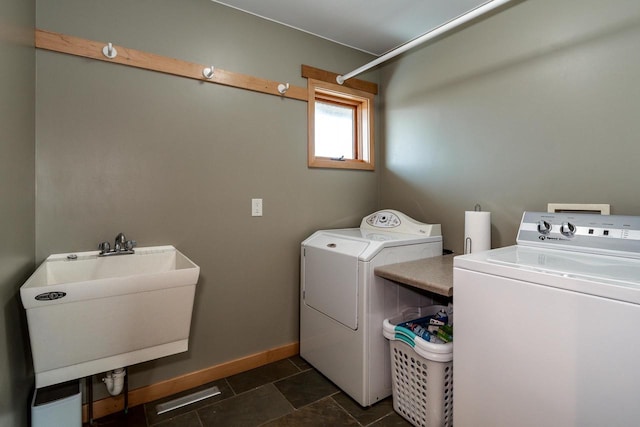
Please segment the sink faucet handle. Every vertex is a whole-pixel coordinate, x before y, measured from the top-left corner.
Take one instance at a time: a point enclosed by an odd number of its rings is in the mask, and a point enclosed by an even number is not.
[[[134,240],[128,240],[125,242],[124,249],[128,251],[133,249],[137,244],[138,243]]]
[[[105,242],[107,241],[103,242],[98,245],[98,249],[100,250],[100,254],[108,253],[110,250],[110,246],[109,242]]]

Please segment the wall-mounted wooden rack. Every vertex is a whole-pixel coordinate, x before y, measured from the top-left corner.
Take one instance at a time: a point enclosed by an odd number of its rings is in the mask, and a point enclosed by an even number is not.
[[[219,84],[281,97],[294,99],[302,101],[308,101],[308,89],[304,87],[294,86],[284,82],[274,81],[224,70],[216,67],[210,75],[213,65],[204,65],[176,59],[102,42],[94,41],[59,33],[43,30],[35,29],[35,47],[41,49],[139,68],[192,79],[203,82]],[[302,64],[301,71],[302,77],[320,80],[335,84],[338,74]],[[374,94],[378,94],[378,86],[374,83],[353,78],[344,82],[343,87],[361,90]]]
[[[212,78],[206,78],[203,74],[203,70],[212,66],[194,63],[127,48],[123,46],[111,45],[117,50],[117,55],[111,59],[103,54],[103,48],[109,43],[93,41],[58,33],[36,29],[35,34],[35,46],[40,49],[47,50],[109,62],[199,80],[203,82],[220,84],[281,97],[307,101],[309,96],[306,88],[290,85],[284,94],[279,92],[278,86],[283,83],[228,71],[216,67]]]

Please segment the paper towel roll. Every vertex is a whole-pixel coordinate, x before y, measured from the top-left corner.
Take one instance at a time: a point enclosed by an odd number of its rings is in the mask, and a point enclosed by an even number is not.
[[[490,212],[478,211],[465,211],[465,227],[464,254],[473,253],[491,249],[491,229]]]

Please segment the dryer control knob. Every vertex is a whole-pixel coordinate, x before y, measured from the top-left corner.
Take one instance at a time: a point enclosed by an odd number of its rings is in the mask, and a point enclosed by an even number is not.
[[[560,228],[561,235],[562,234],[568,237],[573,237],[576,231],[576,226],[568,222],[563,222]]]
[[[551,225],[548,221],[540,220],[537,226],[537,228],[540,234],[546,235],[550,233],[551,229]]]

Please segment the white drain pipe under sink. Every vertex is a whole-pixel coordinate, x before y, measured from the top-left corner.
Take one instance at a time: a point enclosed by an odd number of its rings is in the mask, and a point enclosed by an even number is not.
[[[106,377],[102,379],[107,389],[111,396],[115,396],[119,395],[122,391],[124,386],[124,378],[126,374],[125,367],[106,372]]]

